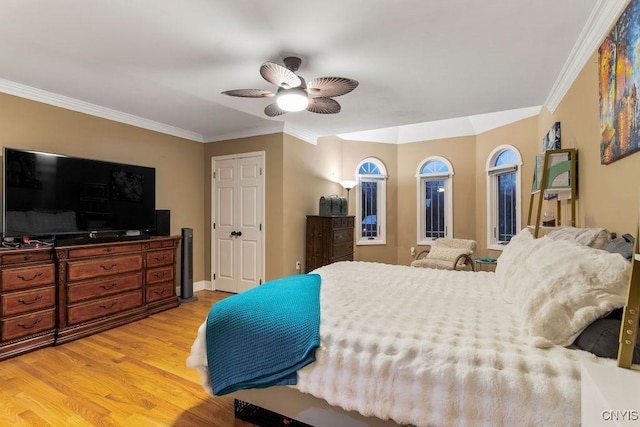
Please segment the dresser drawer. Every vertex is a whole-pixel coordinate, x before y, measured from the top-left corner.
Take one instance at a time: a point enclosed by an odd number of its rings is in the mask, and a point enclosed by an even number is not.
[[[34,251],[19,253],[15,253],[3,254],[1,258],[2,262],[2,265],[18,264],[30,262],[47,261],[52,261],[52,250],[47,250],[45,251]]]
[[[175,286],[173,282],[152,286],[148,286],[146,290],[146,301],[147,303],[155,301],[172,297],[175,297]]]
[[[176,247],[177,243],[176,242],[180,239],[167,239],[159,240],[151,239],[149,242],[149,248],[151,249],[166,248],[172,248]]]
[[[172,265],[168,267],[159,268],[151,269],[147,270],[146,277],[146,283],[151,284],[169,281],[173,281],[174,277],[174,269]]]
[[[346,243],[335,244],[333,247],[333,259],[339,258],[353,253],[353,243],[351,242],[344,242]]]
[[[138,272],[133,274],[128,274],[116,276],[105,279],[95,280],[68,285],[67,303],[71,304],[87,300],[115,294],[142,288],[142,273]]]
[[[12,268],[3,270],[1,275],[2,279],[0,285],[0,291],[7,291],[25,289],[48,284],[54,283],[55,279],[55,266],[52,264],[45,264],[37,266],[18,268]]]
[[[142,254],[135,254],[133,255],[112,257],[83,261],[71,261],[68,263],[67,274],[68,281],[82,280],[102,276],[122,273],[134,271],[142,269]]]
[[[349,254],[338,258],[334,258],[333,261],[334,262],[349,261],[353,261],[353,253],[351,253]]]
[[[55,307],[55,286],[50,286],[26,291],[6,293],[0,295],[0,315],[4,317]]]
[[[75,305],[67,307],[68,324],[75,324],[103,317],[133,308],[138,307],[142,305],[142,290],[121,294],[113,297],[105,298],[95,301]]]
[[[334,244],[341,243],[349,242],[349,243],[353,244],[353,229],[339,229],[333,231],[333,240]]]
[[[173,264],[174,262],[174,255],[175,251],[172,249],[168,250],[147,252],[147,267],[152,267],[164,265]]]
[[[0,341],[6,341],[23,337],[45,331],[52,330],[55,326],[55,309],[51,309],[25,315],[8,318],[0,320]]]
[[[353,228],[354,226],[354,217],[350,216],[351,217],[334,217],[332,218],[331,227],[332,229],[341,228]]]
[[[125,253],[138,252],[142,251],[142,243],[132,243],[130,244],[115,245],[111,244],[107,246],[83,247],[69,250],[69,259],[109,255],[116,255]]]

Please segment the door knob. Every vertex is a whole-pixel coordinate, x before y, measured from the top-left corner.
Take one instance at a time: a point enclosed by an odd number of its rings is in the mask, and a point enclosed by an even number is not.
[[[232,238],[233,237],[237,236],[237,232],[236,231],[232,231],[230,234]]]
[[[236,231],[236,236],[239,237],[243,234],[241,233],[243,232],[239,231],[237,233]]]

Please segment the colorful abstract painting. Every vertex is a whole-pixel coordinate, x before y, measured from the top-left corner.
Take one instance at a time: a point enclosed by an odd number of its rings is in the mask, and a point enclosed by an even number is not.
[[[640,0],[632,0],[620,17],[599,49],[599,82],[601,141],[600,147],[601,157],[601,164],[609,164],[623,157],[640,150],[640,107],[637,90],[640,83]]]

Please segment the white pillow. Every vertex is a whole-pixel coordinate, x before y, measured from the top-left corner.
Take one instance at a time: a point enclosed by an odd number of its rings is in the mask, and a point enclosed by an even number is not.
[[[593,248],[600,249],[604,248],[609,240],[610,236],[609,232],[604,228],[581,228],[567,226],[561,227],[548,233],[547,236],[553,240],[570,240]]]
[[[569,241],[549,241],[532,252],[513,277],[518,283],[520,290],[514,294],[515,305],[528,335],[535,338],[535,345],[541,347],[555,345],[570,346],[579,334],[593,321],[614,309],[623,306],[626,298],[630,265],[620,254],[613,254]]]
[[[505,302],[513,302],[514,293],[518,292],[521,287],[517,280],[514,280],[514,276],[519,268],[520,268],[534,249],[549,241],[546,238],[535,239],[528,228],[525,228],[512,238],[508,244],[503,249],[502,254],[498,257],[495,271],[496,277],[503,291],[502,295]]]

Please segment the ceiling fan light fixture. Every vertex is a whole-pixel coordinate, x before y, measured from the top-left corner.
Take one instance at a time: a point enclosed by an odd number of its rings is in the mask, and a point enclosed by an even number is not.
[[[309,103],[308,97],[304,89],[297,87],[296,88],[284,89],[279,90],[276,102],[279,108],[285,111],[292,112],[301,111],[306,109]]]

